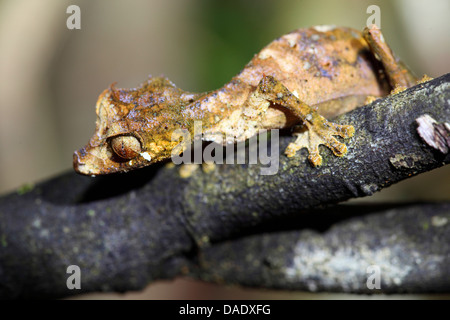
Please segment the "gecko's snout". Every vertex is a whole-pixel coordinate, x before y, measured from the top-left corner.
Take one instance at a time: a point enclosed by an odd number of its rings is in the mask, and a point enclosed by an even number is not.
[[[98,175],[103,173],[99,170],[100,164],[101,159],[99,159],[95,156],[96,148],[92,149],[87,146],[74,152],[73,157],[73,167],[76,172],[83,175],[89,175],[93,176]]]
[[[73,167],[76,172],[83,175],[87,175],[94,176],[101,175],[129,170],[129,161],[116,161],[113,159],[111,159],[111,155],[106,145],[104,145],[93,147],[90,145],[88,145],[74,152],[73,157]]]
[[[74,152],[73,157],[73,167],[76,172],[82,174],[89,174],[89,172],[87,172],[85,163],[83,160],[83,158],[85,154],[85,149],[83,148],[84,149],[77,150]]]

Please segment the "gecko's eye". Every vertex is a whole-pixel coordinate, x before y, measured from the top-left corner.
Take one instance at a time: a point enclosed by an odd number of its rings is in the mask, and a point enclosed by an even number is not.
[[[116,155],[123,159],[128,160],[133,159],[138,156],[141,151],[141,145],[139,141],[136,137],[132,136],[118,136],[111,139],[110,143],[111,147]]]

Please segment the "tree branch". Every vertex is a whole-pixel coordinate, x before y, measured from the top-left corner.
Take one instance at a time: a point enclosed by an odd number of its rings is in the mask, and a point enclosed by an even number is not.
[[[275,175],[260,175],[261,165],[219,165],[213,170],[196,169],[187,179],[180,176],[178,167],[158,165],[125,174],[93,178],[79,176],[71,172],[37,185],[29,193],[17,192],[0,198],[0,298],[30,297],[60,297],[83,292],[139,290],[155,279],[170,278],[186,273],[199,278],[263,287],[354,292],[365,292],[364,268],[370,259],[381,266],[383,272],[387,265],[410,271],[395,278],[395,269],[388,270],[381,289],[386,292],[416,292],[448,290],[449,223],[442,223],[448,215],[448,204],[438,205],[440,227],[419,228],[421,222],[431,223],[432,214],[428,205],[390,209],[399,214],[394,217],[381,211],[372,218],[362,216],[368,208],[345,208],[344,212],[358,214],[353,220],[340,223],[322,235],[304,230],[304,222],[312,215],[322,217],[320,210],[308,211],[313,208],[371,194],[396,182],[443,165],[450,161],[450,155],[430,147],[417,132],[416,118],[428,113],[437,123],[450,122],[450,74],[441,77],[355,110],[336,119],[337,123],[354,125],[357,134],[347,142],[349,151],[345,157],[339,159],[323,148],[323,166],[315,169],[310,166],[303,150],[294,159],[280,155],[279,172]],[[67,266],[77,264],[82,270],[82,290],[72,291],[66,288]],[[342,274],[336,255],[344,259],[356,277]],[[260,262],[253,278],[248,277],[248,262],[255,259]],[[292,228],[265,235],[268,231],[274,232],[281,221],[289,221]],[[286,136],[280,138],[280,151],[284,149],[293,137]],[[316,267],[321,253],[327,261],[322,269]],[[335,224],[336,215],[328,214],[324,223]],[[420,259],[407,258],[413,247]],[[275,253],[277,246],[271,244],[283,244],[283,252]],[[313,254],[313,261],[302,258],[304,254]],[[218,265],[229,263],[229,268]],[[283,279],[279,270],[286,272]]]
[[[362,293],[415,293],[450,292],[450,203],[443,204],[427,204],[351,206],[334,206],[322,211],[318,210],[310,212],[301,218],[292,218],[277,224],[277,231],[273,232],[260,233],[218,243],[202,250],[199,258],[191,262],[189,276],[207,281],[256,287],[310,291]],[[379,276],[379,286],[369,286],[377,283],[371,276]]]

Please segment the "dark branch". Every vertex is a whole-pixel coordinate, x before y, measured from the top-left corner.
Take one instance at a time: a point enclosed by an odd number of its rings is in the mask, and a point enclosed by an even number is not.
[[[191,261],[190,275],[200,279],[219,283],[238,284],[247,286],[295,290],[362,293],[415,293],[450,292],[450,203],[444,204],[418,204],[382,206],[334,206],[322,211],[316,210],[299,219],[293,218],[276,225],[282,230],[269,233],[251,235],[238,239],[221,242],[204,249],[198,259]],[[379,276],[379,287],[368,287],[367,283],[376,284],[375,277],[377,271]]]
[[[326,268],[305,274],[290,271],[294,276],[288,280],[281,279],[278,270],[292,266],[300,270],[308,260],[293,258],[304,252],[322,253],[331,258],[339,251],[350,265],[362,266],[361,257],[376,257],[382,268],[395,262],[398,268],[414,268],[399,281],[386,278],[382,290],[389,292],[409,291],[415,292],[448,290],[449,224],[431,228],[430,206],[415,206],[411,209],[391,209],[399,214],[394,217],[380,211],[373,217],[360,217],[370,209],[365,208],[345,209],[345,214],[358,214],[352,221],[340,223],[322,235],[303,230],[310,215],[321,215],[320,210],[305,212],[311,209],[370,194],[401,180],[446,164],[450,161],[450,156],[427,145],[418,134],[415,119],[426,113],[439,123],[450,122],[450,74],[443,76],[339,117],[335,122],[354,125],[357,134],[348,141],[349,153],[343,158],[336,157],[323,148],[324,162],[321,168],[310,167],[303,150],[295,158],[288,158],[281,154],[279,172],[275,175],[260,175],[261,165],[219,165],[212,171],[199,168],[188,178],[179,177],[179,167],[157,166],[125,174],[93,178],[79,176],[71,172],[38,185],[25,194],[14,193],[0,198],[0,297],[60,297],[77,293],[66,288],[66,267],[75,263],[82,271],[82,292],[138,290],[156,279],[174,277],[192,270],[190,274],[201,278],[237,282],[251,286],[356,292],[365,291],[360,283],[366,270],[359,270],[352,282],[345,277],[339,278],[339,264],[328,263]],[[274,254],[274,261],[255,249],[268,242],[283,243],[283,253]],[[246,277],[246,262],[239,258],[252,255],[261,263],[253,278]],[[421,261],[432,261],[433,273],[429,264],[412,263],[399,248],[416,248]],[[409,234],[403,231],[411,227],[413,211],[417,210],[417,222],[428,222],[429,228],[412,228]],[[330,226],[337,220],[336,215],[326,214],[324,224]],[[284,149],[292,137],[286,136],[280,139],[280,151]],[[448,205],[438,206],[444,222]],[[230,262],[230,269],[209,266]],[[354,255],[341,251],[351,247],[356,249]],[[390,248],[391,255],[383,255],[383,248]],[[262,232],[274,231],[283,230],[269,235],[261,235]],[[228,242],[220,242],[243,236],[248,237]],[[289,221],[289,232],[281,222]],[[270,253],[277,247],[265,246]],[[399,244],[393,240],[395,236],[401,237]],[[350,229],[355,231],[355,236],[351,237]],[[234,251],[236,259],[229,254]]]

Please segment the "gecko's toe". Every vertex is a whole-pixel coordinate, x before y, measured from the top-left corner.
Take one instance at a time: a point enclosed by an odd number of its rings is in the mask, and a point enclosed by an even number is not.
[[[322,158],[319,152],[317,151],[313,152],[310,152],[308,159],[314,167],[317,167],[322,165]]]
[[[333,123],[327,121],[327,127],[328,125],[331,129],[330,131],[329,129],[331,135],[337,135],[343,138],[349,138],[353,136],[355,132],[355,130],[353,126],[351,125],[341,125]]]
[[[335,138],[331,136],[332,137],[329,137],[326,143],[326,144],[332,151],[334,155],[338,156],[342,156],[347,152],[347,148],[346,145],[340,142]]]

